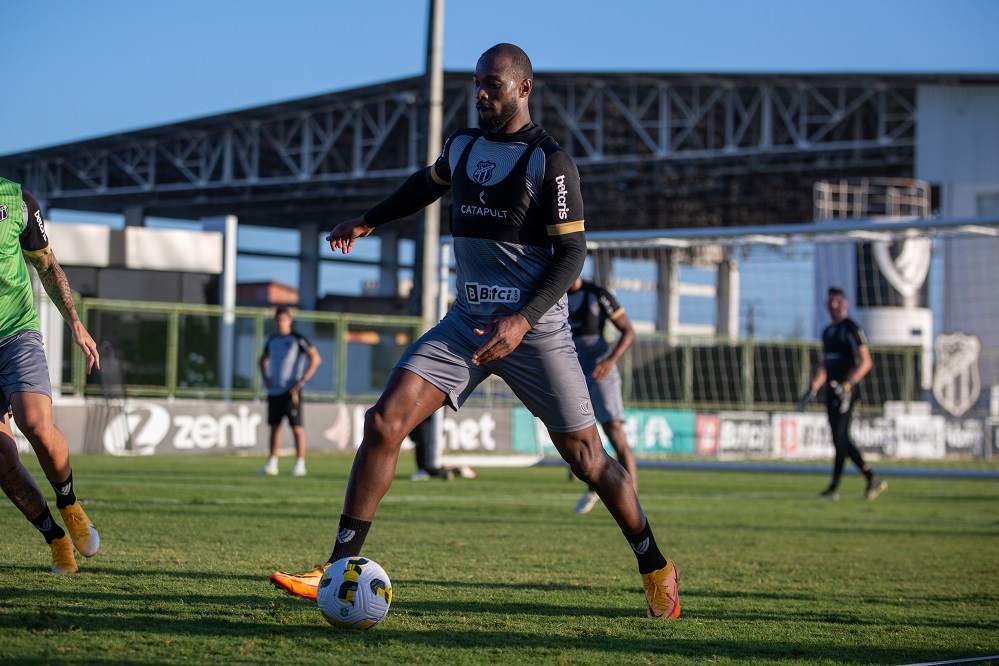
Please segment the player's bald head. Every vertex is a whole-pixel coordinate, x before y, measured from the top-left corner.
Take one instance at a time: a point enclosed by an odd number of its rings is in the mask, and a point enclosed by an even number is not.
[[[533,79],[533,66],[527,54],[519,47],[513,44],[507,43],[500,43],[490,48],[483,53],[480,59],[488,57],[498,62],[503,61],[510,69],[510,73],[518,80]]]

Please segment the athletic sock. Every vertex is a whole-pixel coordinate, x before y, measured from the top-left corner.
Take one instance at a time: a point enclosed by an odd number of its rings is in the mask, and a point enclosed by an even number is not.
[[[61,509],[73,505],[77,500],[73,486],[73,476],[71,471],[68,477],[65,481],[57,483],[49,481],[55,491],[57,508]]]
[[[341,514],[336,541],[333,551],[328,561],[332,563],[347,557],[354,557],[359,555],[369,529],[371,525],[371,521],[365,521]]]
[[[645,526],[639,534],[632,536],[625,535],[638,560],[639,572],[645,574],[653,572],[666,566],[667,562],[657,545],[651,529],[646,518]]]
[[[47,543],[51,543],[55,540],[65,536],[65,532],[56,522],[53,518],[47,503],[46,504],[44,510],[37,518],[28,520],[41,532]]]

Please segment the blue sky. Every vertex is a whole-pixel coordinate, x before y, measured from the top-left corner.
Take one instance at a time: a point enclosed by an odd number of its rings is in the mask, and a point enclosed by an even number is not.
[[[421,73],[424,63],[427,0],[371,0],[348,2],[329,0],[173,0],[169,2],[40,0],[32,2],[3,2],[5,74],[18,76],[19,103],[10,97],[0,104],[0,155]],[[820,2],[809,0],[615,0],[507,0],[501,4],[467,0],[446,0],[444,65],[451,70],[470,70],[479,54],[494,42],[511,41],[526,49],[538,70],[710,71],[721,72],[774,71],[999,72],[999,2],[992,0],[847,0]]]
[[[17,93],[0,102],[0,155],[419,74],[424,66],[428,0],[370,0],[350,2],[311,0],[175,0],[171,2],[102,0],[84,3],[61,0],[0,0],[5,31],[4,72],[18,78],[8,89]],[[550,0],[506,0],[503,4],[466,0],[446,0],[444,67],[469,72],[481,51],[497,42],[510,41],[526,49],[537,70],[705,72],[999,72],[999,0],[839,0],[835,3],[806,0],[645,0]],[[240,259],[239,280],[271,279],[297,284],[296,262]],[[240,233],[240,247],[275,246],[266,233]],[[347,266],[326,268],[322,282],[343,283]],[[98,221],[55,210],[54,220]]]

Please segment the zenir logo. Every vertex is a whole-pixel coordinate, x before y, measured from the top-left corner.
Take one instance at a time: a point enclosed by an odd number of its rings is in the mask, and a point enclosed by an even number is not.
[[[8,216],[8,212],[7,205],[3,204],[4,205],[0,205],[0,221],[6,220]]]

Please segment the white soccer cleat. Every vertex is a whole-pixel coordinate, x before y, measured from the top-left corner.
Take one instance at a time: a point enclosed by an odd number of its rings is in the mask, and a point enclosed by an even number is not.
[[[866,500],[874,500],[887,489],[887,483],[879,477],[875,475],[868,484],[865,493]]]
[[[575,514],[585,514],[589,513],[600,499],[597,493],[591,490],[587,490],[577,504],[574,510]]]
[[[297,477],[301,477],[306,476],[306,472],[305,463],[303,459],[298,459],[295,464],[292,472],[292,476]]]

